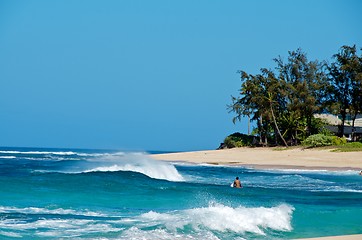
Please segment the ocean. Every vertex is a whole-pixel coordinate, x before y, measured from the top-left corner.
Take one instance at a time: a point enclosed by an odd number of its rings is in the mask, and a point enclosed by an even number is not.
[[[292,169],[282,170],[261,170],[236,166],[194,165],[181,162],[173,163],[153,160],[149,153],[94,150],[22,148],[0,148],[0,239],[289,239],[362,233],[362,176],[358,176],[358,171],[317,171]],[[238,189],[229,186],[237,175],[240,179],[244,188]]]

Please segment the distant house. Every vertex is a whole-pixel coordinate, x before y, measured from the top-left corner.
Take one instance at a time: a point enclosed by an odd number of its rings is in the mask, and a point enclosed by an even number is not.
[[[351,141],[354,135],[354,140],[357,141],[362,138],[362,114],[358,114],[355,120],[354,129],[352,126],[352,120],[351,115],[347,114],[344,126],[344,135],[347,139],[347,140]],[[328,124],[327,129],[336,134],[338,133],[339,129],[339,127],[342,123],[340,116],[329,114],[315,114],[314,117],[326,120]]]

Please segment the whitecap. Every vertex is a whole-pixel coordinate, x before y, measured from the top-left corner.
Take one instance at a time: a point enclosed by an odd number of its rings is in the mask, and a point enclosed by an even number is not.
[[[5,154],[16,154],[33,155],[45,155],[49,154],[56,155],[74,155],[78,154],[76,152],[68,151],[64,152],[60,151],[53,152],[45,151],[12,151],[0,151],[0,153]]]
[[[5,159],[14,159],[17,157],[13,156],[0,156],[0,158]]]
[[[161,224],[165,225],[168,230],[175,231],[178,229],[182,229],[189,224],[194,230],[198,231],[205,229],[212,231],[218,231],[222,232],[231,231],[237,233],[243,234],[246,232],[252,233],[260,235],[265,235],[265,230],[270,229],[276,231],[291,231],[292,229],[291,223],[292,213],[294,209],[292,206],[284,204],[271,208],[261,207],[248,208],[242,206],[234,208],[219,204],[212,203],[210,206],[203,208],[197,208],[165,213],[159,213],[151,211],[140,216],[140,220],[150,226]]]
[[[94,212],[86,210],[81,210],[65,209],[61,208],[51,209],[35,207],[30,207],[22,208],[14,207],[0,206],[0,213],[12,213],[33,214],[45,214],[64,215],[68,215],[87,216],[98,217],[107,216],[103,214],[102,213]]]
[[[184,181],[183,177],[177,170],[174,165],[169,163],[155,160],[149,157],[148,155],[140,153],[131,153],[124,155],[120,156],[116,155],[107,156],[103,156],[102,161],[90,161],[91,168],[86,169],[81,172],[104,172],[127,171],[138,172],[148,176],[155,179],[159,179],[171,181]]]

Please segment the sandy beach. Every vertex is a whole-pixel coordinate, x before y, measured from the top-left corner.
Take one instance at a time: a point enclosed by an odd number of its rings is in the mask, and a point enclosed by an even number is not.
[[[314,149],[292,148],[286,150],[282,150],[279,148],[234,148],[236,149],[212,150],[190,152],[186,152],[163,154],[158,154],[152,155],[153,158],[158,160],[173,161],[179,161],[199,164],[234,165],[239,165],[256,168],[271,169],[305,169],[328,170],[338,171],[339,170],[354,170],[358,171],[362,170],[362,152],[332,152],[331,149]],[[354,235],[336,236],[316,238],[312,238],[310,239],[333,240],[349,240],[362,239],[362,234],[360,235]]]
[[[344,170],[362,170],[362,152],[332,152],[331,149],[314,149],[292,148],[286,150],[282,150],[279,148],[233,148],[235,149],[212,150],[189,152],[184,152],[164,154],[156,154],[152,155],[153,158],[158,160],[173,161],[181,161],[193,163],[203,163],[229,165],[240,165],[258,168],[266,168],[277,169],[284,168],[296,169],[303,168],[309,169]]]

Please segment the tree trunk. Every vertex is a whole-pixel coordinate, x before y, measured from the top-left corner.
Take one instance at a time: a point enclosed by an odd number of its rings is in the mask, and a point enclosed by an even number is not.
[[[273,110],[272,105],[270,102],[270,107],[274,123],[279,135],[287,148],[288,146],[288,145],[284,138],[280,132],[280,131],[276,122],[275,116]]]
[[[353,117],[352,121],[352,125],[351,138],[353,142],[357,141],[355,139],[355,121],[357,117],[358,112],[356,110],[356,112]]]
[[[344,128],[346,117],[346,112],[344,109],[341,114],[342,118],[342,123],[340,127],[340,136],[338,137],[344,137]]]

